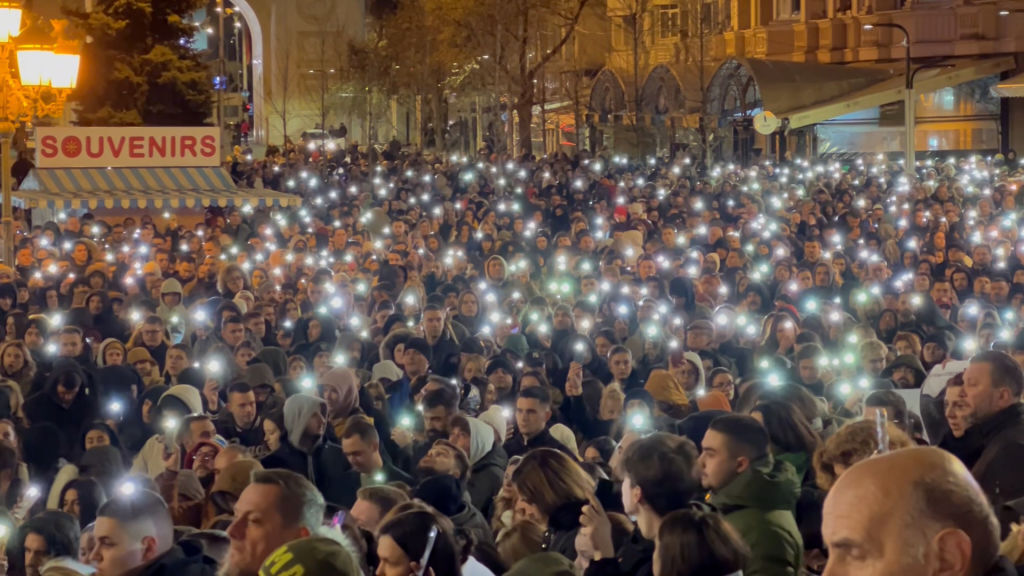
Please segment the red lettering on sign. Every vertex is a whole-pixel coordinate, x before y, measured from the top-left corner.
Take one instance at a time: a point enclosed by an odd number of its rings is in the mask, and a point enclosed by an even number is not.
[[[162,137],[150,137],[148,141],[149,145],[148,155],[152,156],[158,156],[162,157],[167,155],[166,137],[160,136]]]
[[[98,138],[94,138],[87,136],[85,139],[85,147],[87,156],[94,159],[102,157],[104,154],[104,140],[102,137]]]
[[[58,149],[57,146],[57,137],[52,135],[47,135],[42,138],[40,142],[40,153],[45,158],[53,158],[57,156]]]
[[[214,157],[217,155],[216,138],[212,135],[206,135],[201,138],[201,154],[205,157]]]
[[[194,136],[182,136],[180,144],[181,155],[184,157],[187,153],[194,157],[198,156],[196,147],[198,142]]]
[[[120,158],[124,149],[125,143],[125,138],[121,137],[116,140],[111,137],[107,137],[108,144],[111,154],[116,158]]]
[[[144,152],[145,140],[143,136],[133,136],[129,138],[129,157],[136,159],[144,158],[145,156]]]

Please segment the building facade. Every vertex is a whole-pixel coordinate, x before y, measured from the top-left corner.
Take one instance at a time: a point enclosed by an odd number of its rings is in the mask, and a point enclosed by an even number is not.
[[[603,18],[604,41],[598,51],[592,38],[587,43],[591,52],[601,51],[604,65],[589,78],[584,130],[591,148],[607,147],[621,152],[662,153],[675,147],[704,148],[723,159],[869,152],[901,154],[905,146],[904,109],[908,48],[916,112],[915,149],[920,153],[962,151],[996,152],[1024,146],[1024,108],[1018,96],[1024,82],[1017,82],[1017,54],[1024,52],[1024,36],[1015,33],[1024,23],[1024,3],[956,0],[605,0]],[[754,117],[766,110],[780,120],[776,131],[760,134],[754,127]]]

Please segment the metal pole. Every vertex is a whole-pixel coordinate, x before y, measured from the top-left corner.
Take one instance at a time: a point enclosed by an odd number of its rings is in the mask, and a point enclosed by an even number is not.
[[[217,0],[218,20],[218,65],[219,89],[217,92],[217,122],[218,128],[223,136],[224,124],[224,112],[223,93],[226,88],[225,68],[224,37],[224,0]]]
[[[15,255],[13,216],[11,172],[11,162],[10,155],[12,140],[11,135],[3,135],[0,139],[0,151],[2,171],[2,213],[3,235],[3,262],[10,266],[14,266],[14,253]]]
[[[915,137],[916,123],[916,99],[912,85],[905,89],[905,139],[906,143],[905,148],[905,171],[909,178],[917,174],[915,168],[916,162],[915,156],[916,141]]]

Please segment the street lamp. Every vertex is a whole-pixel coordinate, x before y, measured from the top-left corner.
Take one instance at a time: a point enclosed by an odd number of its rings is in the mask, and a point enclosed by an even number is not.
[[[911,70],[911,39],[908,31],[904,26],[894,23],[865,24],[863,30],[872,30],[876,28],[890,28],[899,30],[904,35],[905,45],[905,149],[905,171],[910,175],[916,175],[915,166],[916,162],[915,155],[916,150],[915,131],[916,110],[913,86],[913,79],[914,75]]]
[[[21,98],[26,89],[34,89],[31,119],[35,122],[40,113],[41,91],[48,88],[55,94],[52,102],[42,102],[47,106],[44,110],[46,116],[54,116],[63,112],[63,105],[70,90],[76,86],[80,62],[80,56],[70,50],[60,49],[49,33],[37,26],[21,27],[23,12],[17,0],[0,0],[0,84],[3,88],[3,105],[0,121],[0,177],[2,188],[3,261],[9,265],[13,265],[15,252],[14,239],[11,174],[11,148],[15,122],[21,120],[25,115],[23,110],[8,110],[7,90],[10,86]],[[19,75],[16,79],[13,75],[10,66],[11,56],[17,57]]]

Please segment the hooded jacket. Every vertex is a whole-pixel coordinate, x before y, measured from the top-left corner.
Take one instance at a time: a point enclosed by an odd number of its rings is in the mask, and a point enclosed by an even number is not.
[[[304,430],[311,417],[318,411],[326,411],[326,405],[323,400],[306,394],[295,394],[285,402],[284,411],[285,434],[282,438],[280,447],[261,461],[265,468],[284,468],[302,475],[311,481],[322,493],[326,501],[336,503],[345,501],[345,474],[350,468],[350,464],[339,446],[326,441],[322,436],[307,451],[300,446]]]
[[[287,358],[285,351],[278,347],[272,346],[266,346],[256,355],[260,360],[270,368],[274,378],[281,378],[287,376],[288,371]]]
[[[169,278],[162,283],[160,292],[161,300],[156,312],[160,316],[168,330],[172,344],[177,344],[182,342],[187,331],[188,312],[184,305],[184,294],[180,282],[174,278]],[[181,297],[177,306],[169,307],[163,301],[163,296],[168,294],[177,294]]]
[[[769,455],[750,464],[749,468],[740,474],[719,491],[712,493],[710,503],[722,513],[726,521],[736,530],[751,549],[750,560],[744,570],[745,576],[795,576],[800,573],[803,563],[803,542],[794,516],[794,512],[800,490],[800,481],[791,465]]]
[[[359,407],[359,382],[354,372],[347,368],[339,367],[326,372],[320,379],[320,384],[325,396],[329,390],[336,393],[339,397],[337,410],[329,413],[328,417],[336,438],[341,439],[348,417]]]
[[[164,462],[164,445],[162,435],[154,433],[145,443],[132,462],[131,474],[144,474],[154,479],[166,469]],[[184,410],[186,414],[200,414],[203,410],[201,397],[198,390],[188,385],[174,385],[161,395],[154,409],[165,410],[169,408],[178,411]]]
[[[899,355],[890,365],[885,367],[880,376],[891,380],[894,372],[897,368],[910,368],[914,373],[915,382],[913,388],[919,388],[923,383],[927,375],[922,363],[918,357],[913,355]],[[894,381],[894,385],[898,388],[902,387]]]
[[[466,484],[471,503],[485,518],[490,518],[493,511],[493,501],[503,485],[504,472],[508,462],[508,458],[502,446],[495,442],[494,430],[489,425],[478,419],[466,417],[470,428],[470,455],[471,473]]]
[[[44,422],[52,424],[61,430],[62,451],[60,455],[68,459],[73,459],[77,451],[78,440],[83,429],[86,425],[96,419],[99,413],[98,398],[91,378],[75,361],[68,359],[58,359],[55,363],[52,371],[45,380],[43,389],[26,400],[24,410],[26,417],[34,424]],[[69,406],[65,407],[60,402],[57,390],[58,382],[67,377],[76,377],[80,383],[79,390]]]

